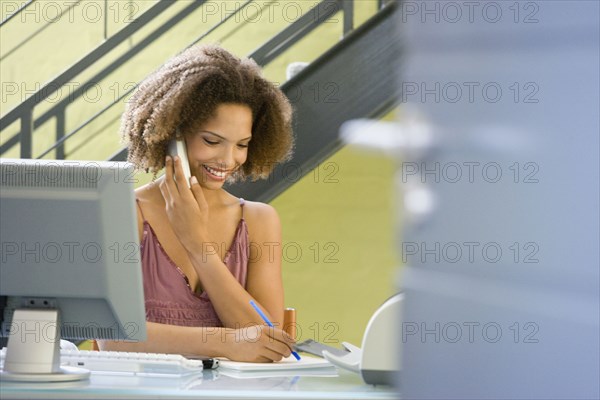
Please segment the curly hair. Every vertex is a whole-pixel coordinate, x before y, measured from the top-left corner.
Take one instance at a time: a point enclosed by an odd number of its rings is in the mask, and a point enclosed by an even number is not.
[[[280,89],[263,77],[259,66],[250,58],[240,59],[217,45],[199,45],[187,49],[171,59],[140,83],[130,99],[122,116],[120,132],[122,138],[128,145],[128,161],[134,164],[136,168],[157,174],[164,166],[168,143],[172,138],[180,139],[199,125],[213,117],[218,106],[223,103],[233,103],[246,105],[252,110],[252,139],[249,144],[247,159],[235,176],[236,179],[253,179],[266,178],[277,164],[290,158],[293,145],[292,126],[292,109],[288,100]]]

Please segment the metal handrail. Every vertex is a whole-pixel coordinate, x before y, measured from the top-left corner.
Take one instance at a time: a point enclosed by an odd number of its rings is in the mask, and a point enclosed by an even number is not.
[[[281,90],[288,95],[294,108],[294,131],[296,136],[293,159],[277,165],[267,179],[255,181],[249,180],[240,181],[227,186],[227,191],[236,196],[263,202],[269,202],[312,171],[318,172],[319,165],[344,145],[339,138],[339,129],[345,121],[358,118],[379,118],[397,106],[399,99],[394,73],[399,65],[401,44],[388,32],[392,31],[398,16],[398,3],[388,1],[384,7],[286,82],[280,86]],[[337,90],[329,100],[317,101],[311,96],[297,96],[314,88],[315,82],[327,83],[335,83]],[[124,161],[127,154],[125,150],[123,158],[113,161]],[[318,110],[314,107],[318,102]]]
[[[299,18],[292,24],[283,30],[274,37],[269,40],[262,46],[251,54],[250,58],[254,59],[259,65],[264,66],[322,23],[342,9],[342,1],[330,0],[326,0],[319,3],[305,14]]]
[[[55,149],[59,148],[67,139],[71,137],[98,118],[115,105],[120,103],[124,99],[130,95],[137,87],[139,83],[121,95],[121,96],[99,111],[86,121],[60,139],[36,158],[40,159]],[[223,23],[232,18],[246,6],[255,0],[248,0],[243,5],[218,23],[216,24],[189,45],[188,48],[192,46],[212,32]]]
[[[24,4],[17,10],[2,21],[0,23],[0,27],[5,24],[11,19],[19,14],[24,10],[31,4],[36,0],[30,0]]]
[[[338,12],[343,9],[342,0],[323,0],[289,26],[269,40],[256,50],[249,55],[257,64],[264,67],[276,57],[289,48],[295,43]],[[110,160],[125,160],[126,148],[123,148],[115,153]],[[347,2],[352,0],[343,0]]]
[[[44,30],[55,21],[49,21],[35,32],[22,41],[16,46],[7,53],[0,57],[0,61],[6,58]],[[33,3],[38,0],[30,0],[23,4],[20,8],[0,22],[0,28],[12,19],[18,15],[26,9]],[[107,39],[108,35],[108,0],[104,0],[104,39]],[[82,0],[76,0],[75,3],[67,3],[71,4],[54,19],[59,20],[66,13],[79,4]]]
[[[74,130],[65,135],[64,128],[66,107],[85,92],[87,88],[103,78],[119,66],[123,61],[144,48],[164,31],[170,28],[169,23],[175,24],[182,19],[181,13],[174,17],[133,48],[79,88],[66,99],[57,104],[37,119],[33,120],[33,110],[35,106],[58,90],[71,79],[83,71],[115,46],[123,41],[173,4],[174,0],[162,0],[137,19],[134,23],[122,29],[89,54],[12,110],[0,120],[0,130],[4,129],[20,118],[21,130],[0,146],[0,155],[20,141],[22,158],[31,158],[32,136],[33,130],[53,117],[56,117],[57,127],[57,142],[38,157],[43,157],[53,150],[57,149],[57,158],[64,158],[64,142],[112,107],[133,91],[134,87],[93,116]],[[338,11],[344,10],[344,35],[352,28],[352,0],[324,0],[250,55],[260,65],[265,65]],[[196,43],[231,17],[231,15],[195,40],[190,46]],[[249,0],[236,10],[237,12],[254,0]],[[192,2],[197,7],[201,6],[205,1]]]
[[[4,60],[18,50],[24,45],[51,25],[52,24],[51,20],[27,37],[14,47],[1,57],[0,56],[0,61]],[[73,3],[67,8],[61,12],[57,19],[60,19],[64,14],[68,12],[77,5],[81,2],[81,0],[77,0]],[[34,3],[31,0],[27,5]],[[10,18],[17,13],[16,11],[14,15],[13,13]],[[2,22],[7,22],[8,18]],[[24,8],[23,6],[18,12]]]
[[[31,138],[33,131],[33,108],[60,89],[72,79],[92,65],[103,56],[130,37],[136,32],[152,21],[169,7],[175,4],[175,0],[161,0],[127,26],[108,39],[79,61],[18,105],[0,119],[0,131],[6,128],[17,120],[21,120],[21,130],[0,147],[0,155],[19,141],[21,145],[21,158],[31,158]]]

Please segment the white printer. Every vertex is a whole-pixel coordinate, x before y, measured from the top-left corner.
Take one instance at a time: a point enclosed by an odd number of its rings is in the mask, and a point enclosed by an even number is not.
[[[362,349],[346,342],[341,343],[348,350],[347,354],[341,356],[333,354],[327,350],[323,351],[323,355],[328,361],[337,366],[360,374],[365,382],[369,384],[392,384],[399,374],[400,368],[401,348],[400,323],[402,311],[403,294],[399,293],[386,300],[382,305],[373,315],[368,323],[363,338]]]

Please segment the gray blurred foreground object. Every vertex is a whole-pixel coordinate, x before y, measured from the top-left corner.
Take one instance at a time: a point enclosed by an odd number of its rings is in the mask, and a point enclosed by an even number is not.
[[[582,1],[564,2],[405,2],[399,14],[400,38],[404,48],[402,69],[398,72],[401,102],[397,124],[351,121],[341,129],[344,142],[382,150],[396,158],[400,217],[397,250],[404,265],[398,284],[406,298],[399,339],[402,346],[402,371],[398,380],[402,398],[411,399],[576,399],[600,399],[599,372],[599,145],[599,3]]]
[[[398,182],[403,193],[407,225],[397,244],[406,267],[399,283],[406,294],[404,319],[402,323],[403,367],[400,383],[403,398],[537,398],[599,398],[599,215],[598,211],[599,87],[599,3],[582,1],[504,2],[473,2],[471,11],[462,3],[456,3],[462,12],[460,19],[444,2],[405,2],[401,14],[406,57],[400,81],[404,118],[416,118],[430,125],[435,138],[428,152],[412,156],[409,152],[399,163]]]

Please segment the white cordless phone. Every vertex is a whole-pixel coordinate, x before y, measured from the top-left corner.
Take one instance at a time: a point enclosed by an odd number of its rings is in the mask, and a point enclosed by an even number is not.
[[[168,154],[173,158],[177,155],[181,160],[183,170],[186,182],[188,188],[190,187],[190,183],[191,173],[187,153],[186,145],[184,140],[177,140],[173,139],[169,144],[168,149]]]

